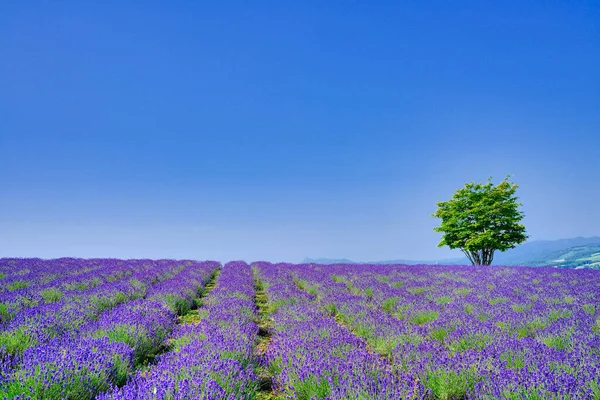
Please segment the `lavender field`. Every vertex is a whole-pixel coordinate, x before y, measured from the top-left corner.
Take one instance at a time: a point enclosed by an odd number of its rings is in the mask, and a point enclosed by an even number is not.
[[[495,267],[372,265],[309,265],[204,261],[85,259],[0,259],[0,398],[17,399],[479,399],[600,399],[600,275],[599,271],[516,267]]]

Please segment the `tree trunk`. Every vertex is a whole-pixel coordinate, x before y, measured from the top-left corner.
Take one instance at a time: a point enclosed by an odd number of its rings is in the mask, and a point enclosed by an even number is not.
[[[469,260],[472,265],[491,265],[494,255],[495,249],[488,248],[490,249],[484,249],[477,251],[470,251],[462,250]]]

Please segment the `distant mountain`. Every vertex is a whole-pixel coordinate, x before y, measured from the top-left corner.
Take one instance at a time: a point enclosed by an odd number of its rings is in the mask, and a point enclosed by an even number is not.
[[[422,260],[419,261],[415,260],[398,259],[392,260],[380,261],[358,262],[346,259],[338,259],[318,258],[320,259],[305,258],[301,263],[316,264],[322,264],[326,265],[335,264],[380,264],[378,265],[395,264],[413,265],[424,264],[444,264],[451,265],[456,264],[463,263],[468,260],[461,258],[441,260],[430,260],[426,261]]]
[[[355,262],[351,260],[345,259],[334,259],[322,258],[316,259],[306,258],[301,262],[304,264],[322,264],[326,265],[333,264],[360,264],[359,262]]]
[[[577,238],[556,240],[544,240],[528,242],[513,249],[503,252],[496,253],[494,260],[494,264],[499,265],[519,265],[568,267],[573,268],[585,265],[585,259],[593,255],[600,244],[600,237],[592,237],[588,238],[578,237]]]
[[[592,237],[588,238],[578,237],[577,238],[556,240],[544,240],[528,242],[505,252],[496,252],[493,265],[536,266],[551,266],[563,268],[581,268],[600,269],[600,237]],[[385,261],[367,262],[371,264],[405,264],[409,265],[422,264],[470,264],[466,258],[422,261],[400,259]],[[367,264],[344,259],[315,259],[305,258],[302,263],[329,264]]]
[[[580,238],[551,241],[539,241],[528,243],[504,253],[500,253],[495,257],[494,264],[499,265],[518,265],[541,266],[553,266],[563,268],[581,268],[600,269],[600,237],[592,238]]]

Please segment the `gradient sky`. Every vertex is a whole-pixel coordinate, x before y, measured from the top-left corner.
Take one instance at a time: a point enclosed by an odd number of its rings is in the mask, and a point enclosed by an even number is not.
[[[148,257],[301,261],[305,257],[343,257],[361,261],[399,258],[436,259],[461,255],[436,246],[441,235],[433,232],[435,204],[469,181],[500,180],[509,173],[518,185],[531,240],[600,235],[600,1],[478,1],[460,2],[432,1],[333,1],[155,2],[10,1],[0,4],[0,256]]]

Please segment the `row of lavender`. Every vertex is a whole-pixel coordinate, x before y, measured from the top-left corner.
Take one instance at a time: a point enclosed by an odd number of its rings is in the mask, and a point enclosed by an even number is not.
[[[522,268],[344,265],[334,266],[284,265],[277,267],[293,276],[296,286],[304,290],[323,310],[332,314],[389,361],[394,371],[412,372],[431,398],[554,398],[587,399],[600,397],[600,274],[594,271]]]
[[[66,295],[66,297],[76,296],[81,292],[112,281],[128,276],[137,271],[145,269],[150,269],[158,262],[149,260],[139,260],[93,259],[88,260],[63,258],[54,260],[26,259],[0,259],[0,324],[4,325],[23,309],[57,301]]]
[[[251,270],[245,262],[228,262],[222,269],[217,279],[216,286],[203,301],[203,307],[199,309],[200,322],[181,325],[174,330],[169,339],[172,350],[160,356],[156,364],[146,371],[140,371],[122,389],[115,388],[97,398],[102,400],[191,399],[254,399],[258,391],[258,378],[255,372],[255,364],[253,354],[258,332],[258,328],[254,321],[256,317],[256,307],[254,303],[254,285]]]
[[[258,262],[254,264],[268,298],[267,311],[272,321],[272,340],[266,353],[266,362],[270,371],[274,375],[275,391],[280,398],[315,399],[413,399],[425,398],[425,389],[412,372],[408,371],[393,370],[387,361],[369,351],[367,345],[320,307],[313,294],[308,293],[296,284],[292,272],[298,272],[289,265],[274,265],[262,262]]]
[[[59,314],[48,318],[48,314],[39,312],[32,315],[39,317],[27,320],[25,335],[34,335],[35,339],[21,356],[4,351],[4,359],[0,368],[0,397],[17,399],[26,398],[46,399],[65,398],[89,399],[115,385],[122,385],[135,370],[146,363],[166,345],[166,339],[176,325],[178,315],[184,314],[195,305],[195,301],[219,266],[217,262],[158,262],[150,268],[136,271],[128,282],[111,281],[114,287],[106,286],[107,294],[102,298],[113,298],[115,293],[126,293],[117,306],[94,314],[97,308],[86,307],[92,295],[86,293],[75,299],[71,298],[56,309]],[[48,327],[55,328],[62,317],[64,329],[47,334]],[[19,320],[18,314],[8,325]],[[4,335],[15,332],[7,329]],[[93,288],[95,292],[104,285]],[[134,289],[129,292],[125,291],[129,287]],[[83,307],[83,313],[76,308]]]
[[[124,302],[143,297],[152,285],[174,276],[187,267],[195,264],[191,261],[161,260],[157,261],[140,260],[129,263],[108,263],[101,271],[94,271],[100,284],[75,288],[65,292],[63,296],[35,305],[25,307],[5,320],[0,327],[0,354],[21,355],[25,349],[77,330],[86,323],[97,318],[100,313]],[[79,274],[71,274],[65,284],[81,282]]]

